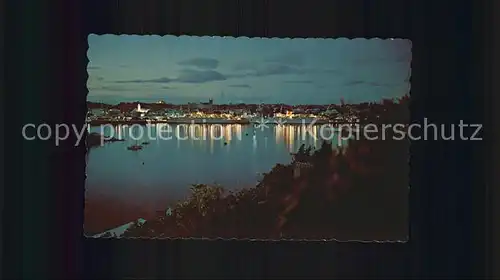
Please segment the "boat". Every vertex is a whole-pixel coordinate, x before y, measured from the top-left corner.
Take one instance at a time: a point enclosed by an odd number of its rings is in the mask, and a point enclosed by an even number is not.
[[[133,145],[126,148],[129,150],[135,151],[142,150],[143,147],[138,145]]]
[[[142,146],[137,144],[137,141],[136,144],[128,147],[126,148],[129,150],[135,151],[142,150],[143,147]]]
[[[148,145],[151,143],[146,141],[141,143],[143,144],[141,145]]]

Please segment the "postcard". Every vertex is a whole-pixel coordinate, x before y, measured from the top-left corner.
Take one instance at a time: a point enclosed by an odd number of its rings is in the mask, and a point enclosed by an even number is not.
[[[407,241],[409,233],[409,140],[408,135],[411,63],[411,41],[402,39],[246,38],[219,37],[111,35],[88,36],[87,155],[84,228],[85,236],[91,238],[186,238],[266,240]]]

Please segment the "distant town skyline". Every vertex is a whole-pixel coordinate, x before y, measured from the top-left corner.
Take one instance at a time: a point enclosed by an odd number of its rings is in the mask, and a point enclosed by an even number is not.
[[[88,66],[88,101],[112,104],[137,101],[150,103],[160,100],[170,103],[207,102],[211,97],[216,104],[227,103],[250,103],[323,104],[339,103],[342,96],[347,103],[379,101],[384,98],[398,98],[408,93],[410,88],[409,82],[411,59],[411,43],[407,40],[353,39],[278,39],[215,37],[112,35],[89,35]]]

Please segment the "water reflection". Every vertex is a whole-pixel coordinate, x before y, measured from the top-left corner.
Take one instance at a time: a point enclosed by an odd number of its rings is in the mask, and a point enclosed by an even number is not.
[[[313,146],[314,148],[318,148],[322,141],[320,140],[323,139],[328,140],[337,143],[339,139],[336,137],[328,136],[330,137],[322,138],[320,131],[321,127],[319,125],[310,127],[302,125],[278,125],[274,128],[276,144],[283,142],[287,148],[289,152],[295,152],[303,143],[307,146]]]
[[[159,199],[177,200],[187,194],[189,185],[196,183],[219,183],[227,188],[254,186],[257,179],[255,174],[267,172],[278,163],[286,164],[291,161],[291,152],[295,152],[302,144],[311,145],[318,148],[321,143],[321,135],[328,136],[327,132],[321,131],[320,126],[307,127],[299,125],[272,125],[262,131],[250,125],[229,124],[225,125],[209,124],[181,125],[153,124],[149,126],[115,126],[91,127],[92,132],[101,132],[106,135],[124,139],[124,142],[110,143],[95,149],[88,155],[86,196],[104,195],[116,199],[154,203]],[[152,142],[140,151],[128,151],[127,146],[145,141]],[[330,137],[334,146],[341,144],[335,137]]]
[[[144,126],[137,125],[127,126],[127,125],[92,127],[90,131],[100,132],[109,137],[114,137],[131,141],[156,141],[157,146],[162,145],[160,140],[176,140],[176,148],[181,149],[182,146],[181,141],[189,140],[190,144],[187,147],[194,145],[201,147],[208,143],[208,149],[210,153],[214,153],[216,142],[220,142],[220,145],[230,146],[236,142],[246,142],[245,137],[250,136],[256,144],[259,139],[268,139],[263,142],[268,144],[267,140],[274,138],[274,146],[284,146],[288,152],[294,152],[300,145],[304,144],[318,148],[323,140],[328,140],[337,146],[341,146],[344,141],[338,141],[340,140],[333,127],[326,125],[321,126],[319,125],[310,126],[300,125],[276,125],[270,126],[264,130],[256,129],[249,125],[233,124],[219,125],[221,124],[181,124],[177,125],[161,124],[153,124]]]

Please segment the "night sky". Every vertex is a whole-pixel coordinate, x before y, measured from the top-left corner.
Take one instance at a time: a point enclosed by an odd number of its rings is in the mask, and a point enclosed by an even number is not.
[[[322,104],[339,103],[342,96],[346,102],[356,103],[403,96],[408,93],[411,57],[411,42],[407,40],[353,39],[272,39],[217,37],[109,35],[90,35],[88,55],[89,60],[88,101],[113,104],[132,101],[153,102],[160,100],[174,104],[205,101],[212,97],[215,103],[257,103]]]

